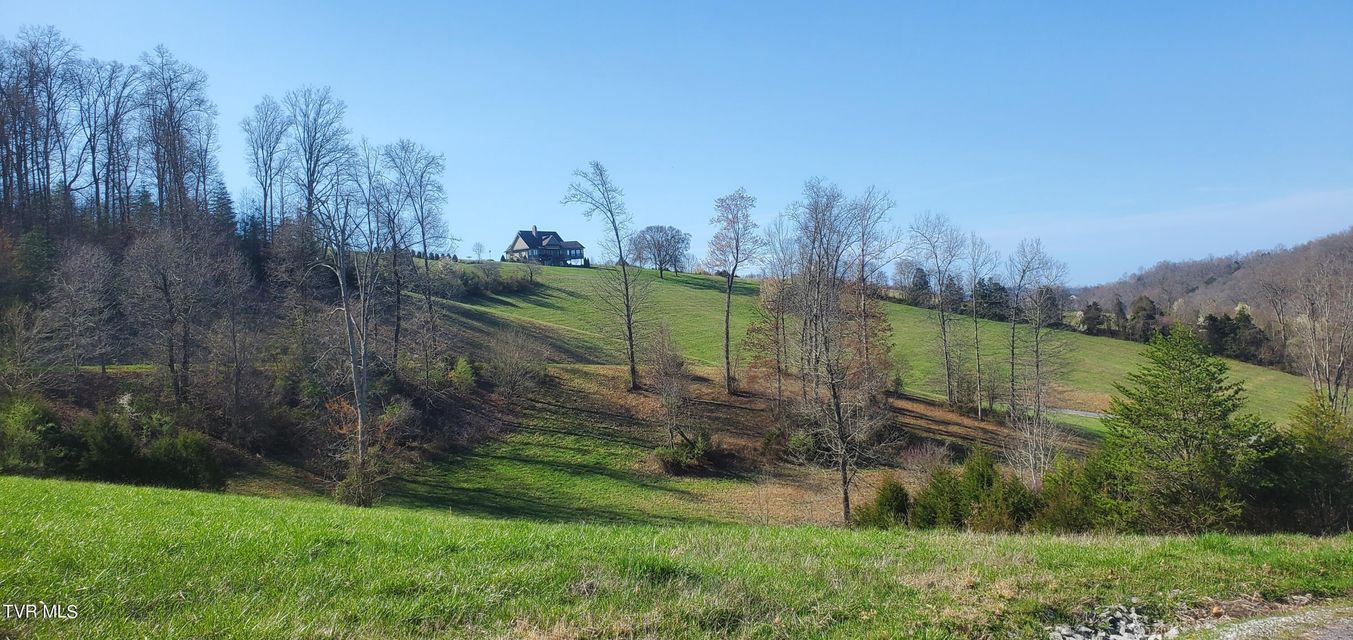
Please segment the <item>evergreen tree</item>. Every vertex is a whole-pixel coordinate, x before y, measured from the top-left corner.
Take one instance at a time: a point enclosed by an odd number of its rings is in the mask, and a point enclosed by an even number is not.
[[[1086,334],[1091,335],[1099,335],[1105,322],[1105,318],[1101,307],[1098,302],[1091,302],[1082,310],[1081,324]]]
[[[1141,528],[1156,531],[1196,532],[1231,528],[1237,525],[1256,489],[1257,473],[1268,453],[1274,434],[1271,424],[1240,412],[1245,400],[1241,383],[1228,381],[1229,367],[1223,360],[1207,355],[1203,345],[1189,332],[1179,331],[1154,336],[1144,354],[1147,361],[1138,371],[1128,375],[1129,385],[1115,385],[1116,393],[1105,421],[1112,435],[1106,447],[1119,450],[1116,457],[1133,480],[1131,492]]]

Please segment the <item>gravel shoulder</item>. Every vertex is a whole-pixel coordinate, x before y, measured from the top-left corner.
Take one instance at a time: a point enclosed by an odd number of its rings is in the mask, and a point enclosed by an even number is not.
[[[1346,603],[1339,606],[1325,606],[1287,614],[1252,619],[1197,629],[1182,637],[1197,640],[1353,640],[1353,607]]]

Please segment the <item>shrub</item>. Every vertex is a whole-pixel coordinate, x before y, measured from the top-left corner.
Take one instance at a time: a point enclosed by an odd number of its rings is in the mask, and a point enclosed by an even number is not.
[[[1267,514],[1273,521],[1287,516],[1285,524],[1310,533],[1330,533],[1348,530],[1353,523],[1353,424],[1331,406],[1327,399],[1314,394],[1298,407],[1293,416],[1287,439],[1289,445],[1279,458],[1282,466],[1271,473],[1279,478],[1277,490],[1267,492]]]
[[[886,529],[893,526],[906,524],[911,504],[910,496],[904,486],[893,477],[887,477],[878,488],[874,500],[855,509],[852,514],[852,523],[857,526]]]
[[[108,481],[133,482],[143,477],[143,459],[126,420],[105,412],[101,412],[92,417],[82,417],[77,420],[75,429],[83,445],[84,453],[78,464],[78,475],[92,479]]]
[[[349,466],[348,473],[334,486],[334,498],[338,503],[353,506],[369,507],[375,504],[381,496],[380,483],[375,474],[369,469],[365,469],[353,463]]]
[[[682,441],[658,447],[654,450],[654,456],[665,473],[674,474],[686,472],[702,466],[706,462],[711,449],[711,438],[707,431],[701,430],[692,441]]]
[[[1054,533],[1072,533],[1090,530],[1095,524],[1094,507],[1086,477],[1084,465],[1059,456],[1043,478],[1040,493],[1041,507],[1030,523],[1030,528],[1039,531]]]
[[[939,467],[932,471],[926,486],[918,494],[912,504],[910,518],[912,526],[919,528],[960,528],[964,526],[971,506],[959,477],[949,467]]]
[[[1018,532],[1033,518],[1039,508],[1038,496],[1026,487],[1023,482],[1013,475],[1005,475],[998,478],[993,485],[974,502],[967,524],[970,530],[985,532]]]
[[[224,473],[213,452],[208,438],[201,433],[184,431],[173,435],[161,436],[152,441],[146,451],[146,478],[149,482],[175,487],[209,489],[220,488],[224,482]]]
[[[994,458],[984,448],[976,447],[969,455],[963,464],[961,484],[963,495],[968,504],[974,504],[995,487],[1000,479]]]
[[[0,408],[0,470],[16,472],[35,472],[43,470],[55,452],[49,450],[53,436],[60,432],[56,416],[41,399],[32,397],[14,397]]]
[[[817,451],[817,444],[813,435],[807,431],[796,431],[789,435],[787,442],[787,450],[790,455],[797,460],[804,461],[812,459]]]
[[[476,378],[473,366],[470,363],[465,357],[458,357],[453,368],[447,375],[448,380],[454,392],[460,395],[467,395],[474,389]]]

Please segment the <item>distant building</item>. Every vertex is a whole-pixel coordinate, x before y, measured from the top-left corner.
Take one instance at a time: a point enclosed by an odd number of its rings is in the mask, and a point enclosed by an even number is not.
[[[514,239],[505,252],[507,260],[520,262],[533,261],[552,266],[582,266],[585,260],[584,246],[576,241],[565,241],[554,231],[539,231],[534,224],[531,229],[518,231]]]

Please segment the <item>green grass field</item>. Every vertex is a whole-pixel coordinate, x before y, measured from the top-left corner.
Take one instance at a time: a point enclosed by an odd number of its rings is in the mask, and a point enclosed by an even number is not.
[[[541,277],[542,287],[527,294],[489,297],[455,305],[467,313],[485,313],[518,319],[527,319],[587,342],[587,358],[572,361],[617,363],[622,354],[620,339],[609,329],[616,323],[590,303],[600,269],[545,267]],[[687,274],[669,274],[661,282],[654,271],[644,270],[640,276],[652,283],[647,322],[665,321],[687,356],[708,364],[722,364],[722,280],[713,277]],[[1061,380],[1063,388],[1058,403],[1063,408],[1100,412],[1106,408],[1115,382],[1121,382],[1140,363],[1141,344],[1068,332],[1060,335],[1069,347]],[[943,397],[943,370],[937,342],[939,323],[933,311],[885,301],[884,310],[893,327],[894,351],[905,363],[910,390],[923,396]],[[1293,408],[1307,393],[1307,382],[1300,377],[1232,360],[1232,375],[1246,384],[1250,410],[1268,420],[1285,424]],[[733,326],[735,345],[741,341],[756,305],[757,287],[753,281],[739,281],[735,288]],[[980,321],[983,351],[999,363],[1001,344],[1008,344],[1008,324]],[[1092,429],[1098,426],[1095,418],[1065,416],[1067,422]],[[969,343],[972,327],[966,318],[957,327]]]
[[[391,507],[361,510],[323,503],[6,477],[0,487],[0,601],[76,604],[78,619],[41,621],[0,619],[0,637],[73,638],[145,637],[170,638],[643,637],[894,637],[963,638],[986,634],[1042,637],[1041,626],[1098,605],[1140,598],[1149,611],[1164,612],[1207,597],[1225,598],[1257,592],[1272,597],[1290,594],[1345,595],[1353,588],[1353,535],[1321,540],[1295,536],[1177,538],[1005,536],[904,532],[867,532],[811,527],[557,523],[481,518]]]

